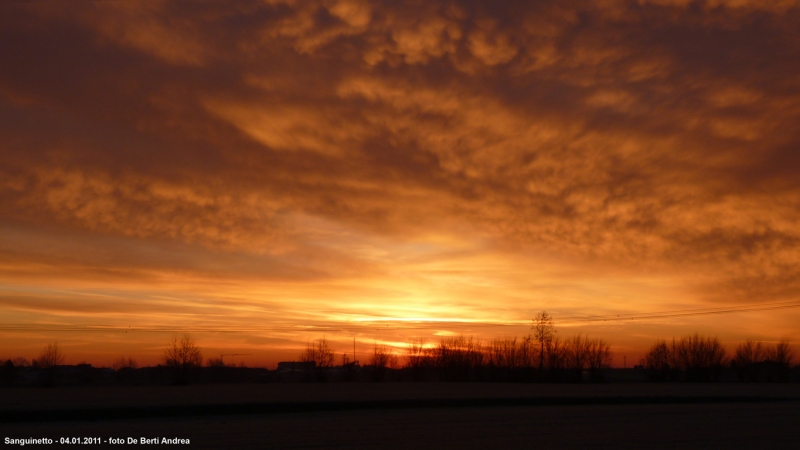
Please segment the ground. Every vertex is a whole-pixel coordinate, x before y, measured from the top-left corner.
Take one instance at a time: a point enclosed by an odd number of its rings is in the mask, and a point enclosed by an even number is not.
[[[0,392],[0,412],[5,423],[0,423],[0,439],[46,436],[57,441],[59,437],[141,438],[164,437],[190,439],[189,448],[535,448],[726,448],[798,448],[797,419],[800,415],[800,385],[674,384],[553,385],[402,383],[398,384],[317,384],[99,388],[7,389]],[[86,420],[87,411],[106,411],[108,417],[119,417],[119,411],[134,411],[133,417]],[[296,412],[269,408],[241,410],[242,405],[277,405],[300,405]],[[24,414],[63,410],[83,420],[35,415],[26,419]],[[46,447],[66,447],[56,444]]]

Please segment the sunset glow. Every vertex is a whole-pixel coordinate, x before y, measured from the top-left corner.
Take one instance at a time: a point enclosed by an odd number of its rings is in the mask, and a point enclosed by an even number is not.
[[[443,336],[465,335],[484,340],[527,334],[536,312],[552,313],[559,335],[587,334],[610,342],[615,366],[636,361],[655,340],[697,332],[718,336],[729,348],[745,339],[800,341],[800,3],[775,0],[709,0],[422,2],[251,0],[209,1],[152,0],[45,2],[0,2],[0,358],[35,357],[46,343],[58,341],[69,363],[107,364],[121,356],[156,365],[172,335],[190,331],[206,357],[245,353],[236,362],[273,368],[277,361],[295,359],[307,342],[324,337],[341,353],[366,355],[376,343],[400,347],[414,338],[434,342]]]

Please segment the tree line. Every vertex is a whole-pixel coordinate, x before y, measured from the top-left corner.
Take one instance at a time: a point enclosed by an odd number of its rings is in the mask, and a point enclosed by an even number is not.
[[[472,336],[449,336],[431,344],[419,339],[412,339],[402,351],[388,346],[375,344],[364,366],[350,359],[344,352],[338,365],[335,350],[326,338],[311,341],[298,356],[300,366],[292,366],[291,372],[302,372],[291,379],[326,381],[333,378],[346,381],[365,380],[540,382],[603,382],[605,372],[612,364],[610,345],[604,340],[579,334],[564,339],[558,338],[552,317],[542,311],[533,320],[530,333],[526,336],[498,338],[484,342]],[[771,345],[749,340],[739,344],[731,356],[718,338],[694,334],[676,339],[656,341],[635,368],[652,381],[719,381],[723,371],[729,369],[743,382],[766,381],[790,381],[798,376],[792,372],[793,352],[788,342],[784,341]],[[173,338],[164,350],[162,362],[158,367],[174,384],[188,384],[196,380],[203,363],[202,354],[195,340],[189,334]],[[56,342],[46,346],[40,355],[29,364],[22,357],[7,361],[2,367],[1,384],[12,384],[17,368],[28,366],[38,371],[40,385],[53,385],[65,357]],[[137,371],[155,368],[142,368],[131,358],[118,358],[112,367],[119,381],[133,380]],[[211,374],[210,380],[228,380],[237,368],[226,366],[220,357],[207,360],[204,370]]]
[[[392,348],[376,344],[368,358],[366,369],[372,372],[371,378],[377,381],[386,379],[388,373],[395,373],[395,379],[456,381],[602,381],[603,370],[611,367],[612,360],[610,346],[605,340],[579,334],[563,340],[557,337],[552,317],[542,311],[533,321],[532,332],[526,336],[501,338],[484,342],[471,336],[459,336],[445,337],[429,345],[423,340],[412,340],[405,349],[404,355],[398,354]],[[335,353],[325,338],[308,344],[300,356],[300,361],[307,364],[306,368],[318,380],[325,379],[327,373],[334,365]],[[342,354],[342,368],[349,365],[347,354]],[[400,365],[401,355],[406,364]]]
[[[717,337],[707,337],[696,334],[669,341],[660,340],[655,343],[639,364],[646,371],[649,381],[719,381],[723,369],[728,367],[734,371],[740,381],[789,381],[791,377],[791,366],[793,358],[793,352],[788,342],[782,341],[772,346],[750,340],[745,341],[737,346],[733,356],[729,356],[726,350]]]

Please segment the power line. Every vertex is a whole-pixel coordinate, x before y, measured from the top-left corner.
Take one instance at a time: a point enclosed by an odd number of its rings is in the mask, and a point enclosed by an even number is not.
[[[592,322],[599,321],[612,321],[635,320],[697,316],[723,314],[739,312],[746,312],[765,311],[794,308],[800,307],[800,300],[792,300],[780,302],[719,307],[692,309],[676,310],[642,313],[627,313],[587,316],[574,316],[554,317],[554,319],[563,320]]]
[[[122,326],[103,326],[70,324],[66,325],[50,324],[0,324],[0,331],[11,332],[93,332],[104,333],[114,332],[137,333],[257,333],[280,332],[313,332],[317,333],[362,331],[369,330],[412,330],[439,329],[451,326],[478,328],[491,327],[505,327],[528,326],[529,321],[497,322],[443,321],[428,320],[422,321],[377,320],[358,324],[329,326],[301,326],[283,325],[268,327],[254,327],[192,326],[179,327],[167,326],[155,326],[134,328]],[[642,313],[626,313],[598,315],[553,316],[556,321],[583,322],[635,321],[643,320],[714,315],[736,313],[780,310],[800,307],[800,300],[733,306],[662,311]]]

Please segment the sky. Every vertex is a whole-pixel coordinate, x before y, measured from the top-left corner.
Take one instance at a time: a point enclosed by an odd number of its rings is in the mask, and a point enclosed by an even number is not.
[[[46,344],[57,340],[69,363],[105,364],[121,356],[156,365],[172,335],[190,331],[207,358],[236,353],[239,362],[264,366],[295,358],[308,342],[325,337],[338,352],[351,352],[354,340],[361,361],[376,343],[402,348],[412,338],[434,343],[443,336],[466,335],[486,340],[528,334],[532,317],[542,310],[552,314],[560,337],[581,333],[610,342],[615,366],[634,363],[656,339],[698,333],[717,336],[731,349],[744,339],[800,343],[800,14],[800,2],[783,0],[416,1],[170,0],[0,0],[0,357],[35,357]],[[663,311],[730,311],[724,314],[662,315]]]

